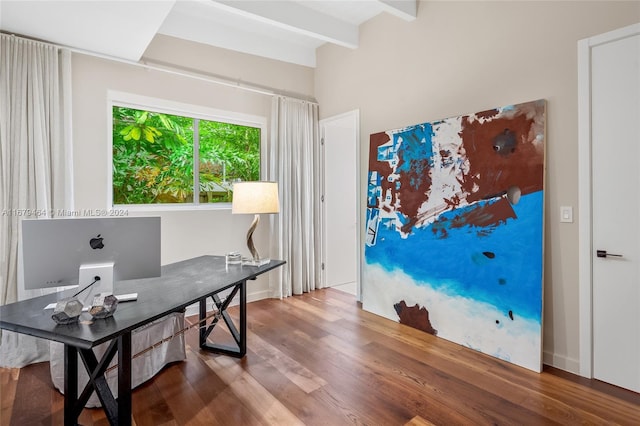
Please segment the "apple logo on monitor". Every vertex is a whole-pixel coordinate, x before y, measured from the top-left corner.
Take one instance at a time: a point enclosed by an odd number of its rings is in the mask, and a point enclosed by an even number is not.
[[[100,249],[104,248],[103,240],[103,236],[102,238],[100,233],[95,237],[90,239],[90,245],[92,249]]]

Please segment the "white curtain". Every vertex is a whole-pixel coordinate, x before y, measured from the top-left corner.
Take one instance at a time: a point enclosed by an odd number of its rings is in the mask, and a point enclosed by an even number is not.
[[[272,105],[272,115],[268,178],[278,183],[281,206],[281,213],[270,216],[272,235],[276,235],[271,248],[272,258],[286,260],[286,264],[271,274],[271,296],[280,298],[311,291],[321,286],[320,277],[321,254],[320,250],[321,236],[319,232],[320,226],[320,185],[318,181],[320,145],[317,104],[283,97],[274,97]]]
[[[34,295],[18,289],[19,269],[18,265],[21,219],[55,215],[56,209],[68,209],[72,207],[71,187],[70,106],[70,52],[53,46],[8,35],[0,34],[0,265],[0,304],[7,304]],[[48,359],[48,343],[35,338],[1,330],[0,365],[10,367],[20,367],[29,363]]]

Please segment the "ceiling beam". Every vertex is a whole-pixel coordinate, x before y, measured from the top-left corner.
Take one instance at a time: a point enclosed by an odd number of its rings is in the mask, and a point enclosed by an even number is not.
[[[285,1],[249,1],[215,0],[210,3],[228,11],[282,28],[324,41],[350,48],[358,48],[358,27],[335,18],[303,6],[295,2]]]
[[[232,22],[222,23],[208,19],[206,14],[185,14],[180,2],[176,7],[163,23],[159,33],[179,38],[246,53],[311,67],[316,67],[315,50],[307,48],[305,46],[281,39],[277,39],[261,33],[248,31],[239,31],[237,25]]]
[[[417,15],[417,0],[378,0],[383,6],[383,10],[396,16],[407,21],[412,21],[416,19]]]

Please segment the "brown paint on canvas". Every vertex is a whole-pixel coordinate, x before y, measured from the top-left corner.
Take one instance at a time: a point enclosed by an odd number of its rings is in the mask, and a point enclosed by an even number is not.
[[[541,144],[534,143],[537,134],[544,134],[543,124],[537,120],[544,115],[544,100],[514,106],[514,111],[503,112],[501,117],[495,119],[495,109],[475,114],[475,117],[494,117],[491,121],[483,121],[478,119],[470,120],[468,116],[463,117],[461,136],[465,152],[470,164],[470,169],[461,180],[462,189],[468,193],[467,202],[474,202],[505,191],[510,187],[515,186],[519,187],[524,195],[543,189],[543,180],[544,170],[543,166],[544,156]],[[494,142],[500,135],[511,134],[515,135],[515,145],[506,152],[497,151]]]
[[[506,223],[507,219],[515,219],[516,215],[511,205],[506,198],[500,198],[498,201],[480,206],[464,213],[453,220],[451,224],[451,228],[460,228],[469,225],[479,227],[489,227],[496,226],[502,223]]]
[[[400,323],[426,332],[433,335],[437,335],[437,331],[432,326],[429,319],[429,312],[425,307],[421,307],[417,304],[412,307],[407,306],[406,302],[403,300],[398,303],[393,305],[400,319]]]
[[[489,119],[494,117],[499,114],[499,110],[497,109],[492,109],[484,111],[474,114],[480,119]]]
[[[470,226],[484,228],[483,233],[489,232],[487,228],[496,227],[502,223],[506,223],[507,219],[516,219],[517,217],[510,203],[506,198],[501,197],[497,201],[481,205],[477,205],[476,207],[450,219],[444,216],[437,219],[431,226],[432,231],[439,238],[448,238],[448,229],[459,228]]]
[[[426,196],[430,190],[432,182],[429,172],[430,168],[429,159],[411,160],[410,172],[405,172],[400,175],[400,191],[399,189],[400,206],[399,210],[405,217],[409,218],[409,222],[403,225],[402,232],[409,232],[418,220],[418,212],[420,207],[428,197]],[[400,165],[403,162],[401,155]],[[417,170],[423,170],[422,174]]]
[[[417,220],[419,207],[424,203],[431,186],[430,167],[429,159],[415,160],[411,160],[410,165],[408,168],[409,172],[400,173],[399,183],[401,188],[396,191],[396,182],[389,182],[388,177],[394,172],[387,161],[378,161],[378,151],[379,147],[388,142],[390,138],[386,132],[375,133],[370,135],[369,167],[369,171],[377,171],[382,178],[380,184],[383,196],[389,190],[392,195],[391,204],[396,205],[399,200],[399,206],[398,211],[408,218],[410,222],[403,226],[403,231],[408,232],[415,224]],[[405,161],[401,153],[398,159],[397,169],[402,167]],[[412,143],[422,143],[419,141],[412,141]],[[377,205],[369,207],[381,207]],[[404,141],[405,144],[410,141]]]
[[[386,194],[387,189],[391,189],[391,184],[387,178],[392,173],[392,169],[387,161],[378,161],[378,148],[382,145],[388,142],[390,138],[388,134],[384,132],[370,134],[369,157],[369,172],[377,171],[382,178],[381,183],[382,194]],[[376,205],[370,205],[367,207],[381,207],[378,205],[379,201],[376,199]],[[395,191],[392,191],[393,197],[392,203],[395,203]]]

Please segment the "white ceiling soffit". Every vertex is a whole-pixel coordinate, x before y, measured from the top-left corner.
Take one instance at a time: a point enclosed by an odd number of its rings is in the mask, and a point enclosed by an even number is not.
[[[139,60],[174,5],[175,0],[133,1],[61,1],[1,0],[0,5],[0,30],[61,45],[133,61]]]
[[[407,20],[416,19],[416,0],[350,0],[346,1],[330,0],[179,0],[160,29],[160,33],[180,38],[311,67],[315,67],[315,49],[326,42],[350,48],[357,48],[359,25],[384,11],[392,13]]]
[[[251,54],[309,66],[315,66],[315,48],[323,43],[315,38],[295,33],[258,19],[251,18],[213,6],[214,2],[210,0],[200,1],[183,1],[178,1],[171,13],[160,28],[159,33],[179,38]]]
[[[176,0],[0,0],[0,30],[86,51],[138,62],[154,36],[159,33],[224,48],[307,66],[315,67],[315,49],[326,42],[350,48],[358,47],[358,30],[360,24],[385,11],[407,20],[415,20],[417,7],[415,0]]]

